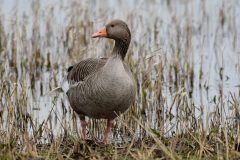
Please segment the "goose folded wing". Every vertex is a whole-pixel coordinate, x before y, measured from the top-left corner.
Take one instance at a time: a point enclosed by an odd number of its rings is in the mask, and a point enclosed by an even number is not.
[[[107,58],[102,58],[98,59],[92,58],[87,59],[83,60],[78,63],[74,65],[69,67],[68,69],[68,73],[67,77],[68,81],[72,81],[77,82],[84,81],[85,78],[92,74],[96,72],[106,64]]]

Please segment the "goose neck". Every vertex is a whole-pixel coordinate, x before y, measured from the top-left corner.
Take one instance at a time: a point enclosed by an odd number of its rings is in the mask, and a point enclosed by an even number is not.
[[[113,55],[118,57],[120,56],[123,61],[125,57],[129,46],[129,42],[127,42],[120,40],[115,40],[115,45],[113,51]]]

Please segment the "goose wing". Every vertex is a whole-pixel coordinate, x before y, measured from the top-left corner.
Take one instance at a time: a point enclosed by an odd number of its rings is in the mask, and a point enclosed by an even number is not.
[[[68,70],[68,75],[66,76],[65,77],[61,84],[61,87],[64,92],[67,93],[69,89],[76,86],[83,81],[84,81],[84,79],[90,75],[95,73],[102,68],[105,64],[107,60],[107,58],[103,58],[97,59],[93,58],[89,58],[84,60],[83,60],[78,63],[74,65],[69,67]]]
[[[78,63],[74,65],[69,67],[68,69],[68,73],[67,77],[68,81],[72,81],[77,82],[83,81],[86,77],[96,72],[106,64],[107,58],[102,58],[98,59],[92,58],[87,59],[83,60]]]

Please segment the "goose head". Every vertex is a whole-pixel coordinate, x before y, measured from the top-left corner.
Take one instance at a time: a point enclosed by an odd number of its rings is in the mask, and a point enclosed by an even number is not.
[[[114,54],[112,55],[120,55],[122,59],[123,60],[127,52],[130,42],[131,38],[131,34],[129,29],[127,25],[124,21],[120,20],[114,20],[110,22],[104,27],[97,32],[92,35],[93,38],[103,38],[103,37],[115,40],[115,46],[112,53]]]
[[[120,20],[114,20],[110,22],[104,27],[97,32],[92,35],[93,38],[101,38],[103,37],[113,39],[116,41],[122,41],[126,43],[129,43],[131,38],[131,34],[129,29],[127,25],[124,21]]]

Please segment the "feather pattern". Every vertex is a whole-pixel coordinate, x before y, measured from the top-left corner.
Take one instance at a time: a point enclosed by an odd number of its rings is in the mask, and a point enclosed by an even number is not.
[[[93,58],[90,58],[83,60],[78,63],[74,65],[69,67],[68,69],[68,73],[67,77],[68,81],[72,81],[71,80],[75,82],[83,81],[86,77],[94,73],[100,69],[104,66],[107,60],[107,58],[103,58],[97,59]]]
[[[96,72],[103,67],[107,60],[107,58],[103,58],[97,59],[93,58],[90,58],[83,60],[72,66],[71,66],[66,70],[68,71],[68,75],[66,76],[65,77],[61,84],[61,87],[64,92],[67,93],[69,89],[76,86],[87,77],[92,74]]]

